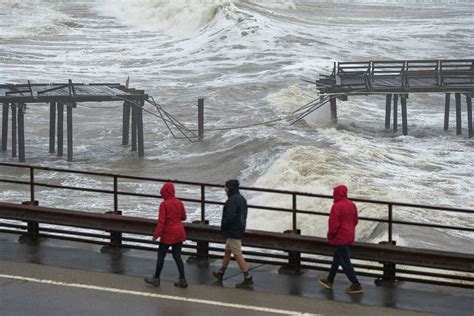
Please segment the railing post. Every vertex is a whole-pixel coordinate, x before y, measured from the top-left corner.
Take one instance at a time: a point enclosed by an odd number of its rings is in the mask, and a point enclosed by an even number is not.
[[[398,281],[396,277],[396,264],[392,262],[381,262],[383,265],[383,275],[375,280],[375,284],[378,285],[392,285]],[[380,244],[387,245],[396,245],[396,241],[385,242],[383,241],[378,243]]]
[[[21,243],[25,242],[26,243],[38,242],[40,240],[39,235],[39,223],[35,221],[27,221],[27,232],[19,237],[19,242]],[[28,201],[22,202],[22,205],[32,205],[37,206],[39,205],[38,201],[32,200],[33,201]]]
[[[293,231],[297,230],[297,214],[296,210],[297,206],[296,197],[296,193],[293,193],[292,196],[292,229]]]
[[[101,252],[106,253],[120,253],[128,251],[128,249],[122,249],[122,232],[118,231],[109,231],[110,235],[110,243],[107,245],[101,248]],[[113,183],[114,205],[114,210],[110,212],[106,212],[106,214],[120,215],[123,213],[118,210],[118,176],[113,174]]]
[[[393,235],[392,237],[393,232],[392,229],[393,229],[392,224],[393,217],[392,210],[392,204],[389,204],[388,207],[388,242],[391,243],[393,239]]]
[[[287,274],[298,275],[304,273],[301,269],[301,253],[296,251],[289,251],[288,254],[288,264],[284,265],[279,268],[278,272],[282,274]],[[286,234],[294,234],[301,235],[301,231],[300,229],[297,229],[293,230],[287,230],[282,233]]]
[[[187,263],[197,263],[208,262],[210,258],[209,257],[209,242],[207,241],[197,240],[196,243],[197,248],[196,250],[196,254],[195,256],[191,256],[187,259]],[[205,220],[203,221],[194,221],[191,223],[196,224],[205,225],[209,225],[209,221]]]

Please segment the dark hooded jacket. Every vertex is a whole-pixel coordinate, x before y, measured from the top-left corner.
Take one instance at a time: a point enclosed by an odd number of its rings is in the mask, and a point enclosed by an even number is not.
[[[160,192],[160,193],[164,200],[160,205],[159,210],[158,222],[153,235],[153,241],[160,237],[160,242],[166,244],[170,245],[182,242],[186,240],[185,228],[182,221],[186,220],[186,213],[185,208],[181,200],[177,199],[175,196],[175,192],[174,185],[170,182],[164,184]]]
[[[327,235],[328,242],[332,245],[347,245],[353,243],[355,236],[355,228],[358,222],[358,213],[357,208],[354,203],[347,198],[347,187],[343,185],[334,187],[333,192],[334,203],[331,209],[329,220],[329,227]]]
[[[247,202],[245,198],[240,194],[239,189],[239,184],[238,180],[230,180],[226,182],[226,186],[228,189],[228,198],[225,204],[223,209],[223,213],[221,223],[221,230],[226,238],[242,239],[245,231],[246,226],[247,212]]]

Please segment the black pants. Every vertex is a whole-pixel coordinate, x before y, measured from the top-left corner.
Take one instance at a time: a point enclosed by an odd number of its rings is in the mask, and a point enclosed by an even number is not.
[[[172,244],[172,245],[160,243],[158,250],[157,262],[156,265],[155,278],[159,278],[163,267],[165,258],[168,250],[171,245],[172,249],[172,255],[178,269],[179,273],[179,279],[185,279],[184,265],[181,256],[182,243]]]
[[[350,258],[350,252],[349,245],[341,245],[337,246],[334,252],[332,265],[327,279],[329,282],[333,283],[338,270],[339,266],[342,266],[344,272],[349,280],[353,283],[360,284],[357,278],[352,264]]]

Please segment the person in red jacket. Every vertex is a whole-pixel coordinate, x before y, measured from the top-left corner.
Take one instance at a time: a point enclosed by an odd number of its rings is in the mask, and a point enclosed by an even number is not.
[[[355,234],[355,228],[358,222],[358,213],[356,205],[352,201],[347,198],[348,188],[343,185],[338,185],[333,190],[334,203],[331,209],[329,218],[327,238],[330,245],[335,246],[332,265],[327,278],[322,278],[318,281],[328,289],[332,289],[335,277],[339,267],[342,266],[343,270],[347,277],[353,284],[345,291],[350,294],[363,292],[363,288],[359,282],[350,259],[350,252],[349,245],[354,242]]]
[[[153,240],[160,238],[155,274],[153,278],[145,278],[145,282],[154,286],[160,286],[160,276],[164,263],[165,257],[169,248],[172,247],[172,255],[179,272],[179,279],[174,285],[185,289],[188,285],[185,276],[184,265],[181,256],[182,245],[186,238],[185,229],[182,221],[186,220],[186,213],[184,205],[181,200],[176,198],[174,185],[170,182],[164,184],[160,191],[161,196],[165,200],[160,204],[158,220],[153,236]]]

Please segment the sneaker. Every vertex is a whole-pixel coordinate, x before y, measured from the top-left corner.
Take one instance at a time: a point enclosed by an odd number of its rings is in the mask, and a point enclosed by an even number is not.
[[[330,291],[333,287],[333,283],[330,282],[326,279],[320,278],[319,281],[319,283],[325,287],[326,289],[330,289]]]
[[[220,271],[214,271],[213,270],[212,275],[220,281],[224,280],[223,279],[224,273]]]
[[[149,284],[153,286],[158,287],[160,286],[160,279],[158,278],[153,277],[149,278],[146,278],[144,279],[145,283]]]
[[[236,288],[242,288],[242,289],[246,288],[250,288],[254,285],[252,277],[249,278],[244,278],[244,280],[242,282],[235,285]]]
[[[188,286],[188,284],[185,278],[181,278],[183,279],[180,279],[173,284],[177,287],[183,288],[187,288]]]
[[[350,294],[361,293],[364,291],[361,285],[357,283],[353,283],[350,287],[346,289],[346,293]]]

